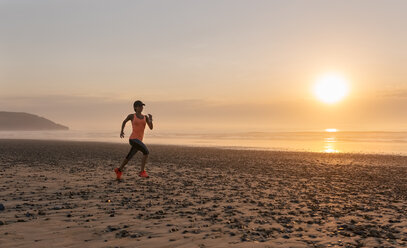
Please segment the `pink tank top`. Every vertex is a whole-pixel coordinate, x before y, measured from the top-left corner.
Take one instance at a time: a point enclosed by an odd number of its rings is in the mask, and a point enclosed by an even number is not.
[[[129,138],[130,139],[137,139],[141,141],[143,140],[145,127],[146,125],[146,118],[144,115],[142,119],[137,118],[136,114],[135,113],[133,119],[132,124],[132,133]]]

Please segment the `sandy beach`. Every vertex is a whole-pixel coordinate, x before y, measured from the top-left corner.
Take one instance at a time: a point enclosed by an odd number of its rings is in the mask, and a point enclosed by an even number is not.
[[[113,171],[128,152],[129,145],[107,143],[18,140],[0,140],[0,202],[4,208],[0,213],[0,247],[340,247],[407,247],[407,156],[401,156],[257,151],[173,146],[149,145],[151,154],[147,169],[150,175],[148,179],[138,177],[140,154],[136,155],[126,168],[122,181],[117,181]]]

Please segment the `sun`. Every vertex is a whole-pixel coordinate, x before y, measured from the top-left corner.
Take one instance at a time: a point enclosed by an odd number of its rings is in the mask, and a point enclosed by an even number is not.
[[[326,74],[317,79],[315,83],[314,89],[314,93],[317,98],[321,101],[325,103],[332,104],[337,102],[343,99],[347,95],[349,90],[348,87],[348,82],[345,78],[340,75],[336,74]]]

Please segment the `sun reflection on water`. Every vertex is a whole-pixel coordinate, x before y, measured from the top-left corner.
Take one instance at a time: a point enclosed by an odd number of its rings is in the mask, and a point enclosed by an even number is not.
[[[337,149],[336,145],[337,141],[335,136],[332,136],[324,138],[324,147],[322,151],[322,152],[327,153],[337,153],[341,152]],[[326,129],[325,131],[328,133],[332,133],[332,135],[337,132],[337,129]]]

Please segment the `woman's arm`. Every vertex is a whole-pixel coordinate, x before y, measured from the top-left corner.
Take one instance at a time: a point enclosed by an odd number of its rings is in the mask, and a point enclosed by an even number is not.
[[[122,125],[120,135],[121,138],[124,138],[124,129],[127,122],[133,119],[133,114],[129,114],[123,122]]]
[[[153,128],[153,121],[151,113],[150,115],[149,113],[146,117],[146,121],[151,131]]]

